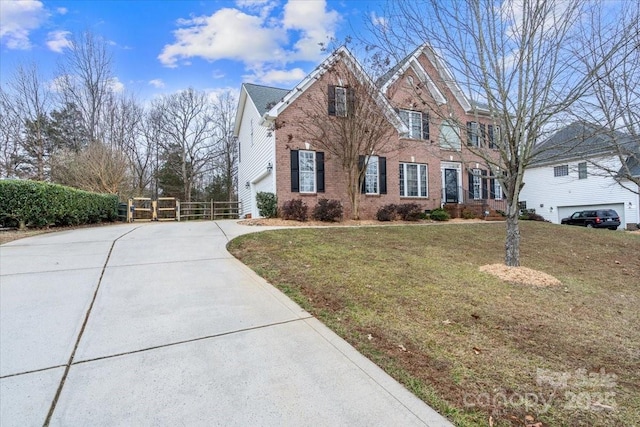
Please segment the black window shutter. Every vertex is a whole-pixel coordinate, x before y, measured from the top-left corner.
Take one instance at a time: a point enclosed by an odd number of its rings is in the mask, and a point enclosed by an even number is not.
[[[359,176],[364,175],[364,177],[361,184],[361,192],[363,195],[366,191],[366,174],[364,170],[365,166],[365,156],[360,155],[359,157],[358,164],[358,174]]]
[[[468,184],[469,182],[468,192],[469,196],[468,197],[469,200],[473,200],[474,199],[473,184],[474,176],[473,171],[470,170],[468,173]]]
[[[467,145],[471,146],[472,144],[473,131],[472,122],[467,122]]]
[[[422,115],[422,139],[424,140],[428,140],[430,139],[429,130],[429,115],[427,112],[423,112]]]
[[[380,194],[387,194],[387,187],[386,164],[386,158],[384,157],[379,157],[378,160],[379,174]]]
[[[336,86],[334,85],[329,85],[328,88],[328,113],[331,117],[336,115],[336,97],[335,92]]]
[[[479,147],[487,146],[486,145],[486,124],[482,124],[478,125],[480,126],[481,139],[479,141]]]
[[[291,150],[291,192],[299,192],[299,167],[298,150]]]
[[[321,193],[325,192],[325,183],[324,162],[324,152],[316,152],[316,191]]]
[[[488,174],[486,170],[482,170],[481,173],[483,177],[481,182],[482,184],[482,198],[487,200],[488,196],[488,182],[487,178],[486,178]]]
[[[490,199],[495,199],[495,188],[496,180],[494,179],[490,179],[489,182],[489,189]]]

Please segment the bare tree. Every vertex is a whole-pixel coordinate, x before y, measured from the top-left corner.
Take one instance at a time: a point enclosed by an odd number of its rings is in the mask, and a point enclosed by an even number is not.
[[[20,142],[23,132],[24,124],[21,118],[16,114],[10,94],[0,88],[0,178],[18,178],[21,174],[21,169],[22,161],[20,151]]]
[[[35,62],[27,65],[19,65],[8,82],[8,87],[12,95],[5,94],[3,103],[7,109],[7,119],[11,118],[13,144],[19,146],[24,161],[29,167],[27,177],[42,181],[49,178],[49,165],[48,160],[54,149],[48,134],[49,120],[48,116],[51,105],[51,94],[45,84],[45,79],[41,77]],[[17,127],[16,120],[21,121],[21,127]]]
[[[331,86],[329,91],[323,90],[327,87],[322,85],[322,90],[308,91],[303,95],[304,104],[300,112],[303,118],[296,124],[302,137],[316,147],[324,151],[337,160],[345,175],[347,186],[347,192],[351,206],[352,219],[359,219],[359,211],[361,192],[370,157],[384,154],[398,147],[391,144],[395,130],[384,110],[390,107],[383,98],[378,89],[360,67],[352,61],[345,49],[340,49],[333,54],[333,58],[321,75]],[[328,106],[334,107],[328,118],[327,113]]]
[[[235,112],[237,105],[237,101],[233,95],[229,92],[225,92],[217,96],[217,100],[213,108],[214,118],[218,143],[216,150],[218,153],[215,166],[215,174],[222,181],[224,191],[226,195],[226,201],[234,200],[236,196],[235,192],[237,180],[238,147],[237,142],[233,136],[233,128],[235,120]]]
[[[55,157],[54,178],[56,182],[89,191],[113,194],[119,194],[128,191],[127,184],[130,165],[129,160],[124,152],[100,142],[93,142],[81,152],[64,151]]]
[[[216,124],[213,119],[212,105],[207,94],[190,89],[164,97],[155,104],[154,113],[159,118],[162,149],[169,153],[177,153],[180,159],[176,173],[180,176],[183,186],[183,192],[182,196],[186,201],[190,201],[193,186],[200,176],[211,164],[218,154],[216,143]]]
[[[589,47],[585,56],[577,56],[591,72],[592,88],[576,106],[573,112],[580,121],[588,121],[592,125],[584,127],[591,130],[584,138],[596,138],[600,141],[602,155],[588,159],[593,174],[614,178],[620,185],[636,194],[640,194],[640,4],[628,2],[614,14],[615,5],[605,4],[594,8],[594,12],[590,17],[590,32],[584,38]],[[611,25],[618,26],[618,31],[611,31]]]
[[[471,101],[469,109],[479,117],[485,109],[493,125],[501,131],[491,150],[487,144],[469,147],[486,162],[494,178],[500,182],[507,204],[507,224],[505,250],[505,265],[518,266],[520,262],[519,195],[523,185],[524,172],[534,157],[534,148],[537,142],[547,135],[570,107],[587,92],[592,82],[591,78],[617,49],[618,45],[589,69],[580,66],[575,54],[581,49],[594,49],[583,44],[581,37],[586,22],[582,19],[590,2],[579,0],[558,1],[512,0],[501,2],[490,0],[472,0],[449,2],[434,0],[398,0],[389,2],[384,24],[371,27],[376,38],[375,48],[382,59],[405,51],[406,47],[419,46],[426,42],[433,48],[433,56],[454,75],[445,72],[442,83],[448,86],[455,76]],[[479,108],[480,103],[486,104],[485,108]],[[448,103],[457,101],[449,98]]]
[[[56,84],[64,104],[73,104],[81,113],[86,131],[90,141],[102,140],[100,128],[104,106],[113,90],[113,85],[115,81],[112,69],[112,56],[108,48],[106,40],[86,30],[78,37],[74,39],[69,50],[65,52],[65,57],[60,65]]]

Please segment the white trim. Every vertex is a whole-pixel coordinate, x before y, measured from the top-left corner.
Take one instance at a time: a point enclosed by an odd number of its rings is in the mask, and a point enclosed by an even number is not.
[[[417,50],[405,64],[401,67],[384,83],[380,89],[382,93],[386,93],[390,86],[394,83],[410,68],[412,68],[420,80],[425,83],[435,101],[439,104],[446,104],[447,102],[445,97],[435,84],[418,60],[419,55],[422,53],[422,50]]]
[[[464,193],[462,189],[462,164],[458,162],[440,162],[441,172],[441,192],[445,187],[445,169],[453,169],[457,170],[458,198],[458,203],[460,204],[464,202]],[[441,199],[441,203],[445,204],[447,200]]]

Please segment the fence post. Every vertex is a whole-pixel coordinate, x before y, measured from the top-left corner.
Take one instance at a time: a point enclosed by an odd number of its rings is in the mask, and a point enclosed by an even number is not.
[[[180,221],[180,204],[179,200],[176,199],[176,208],[175,206],[176,212],[176,221]]]
[[[211,212],[211,220],[213,220],[215,219],[214,210],[215,202],[214,204],[213,198],[210,202],[211,209],[210,214]]]

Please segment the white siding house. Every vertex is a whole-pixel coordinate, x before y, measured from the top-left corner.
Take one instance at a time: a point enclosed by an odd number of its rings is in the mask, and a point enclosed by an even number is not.
[[[256,193],[261,192],[275,192],[275,134],[262,124],[264,114],[287,94],[288,90],[274,88],[246,83],[242,85],[234,130],[234,135],[237,139],[239,146],[238,187],[238,198],[241,203],[240,218],[250,216],[255,218],[260,216],[256,205]]]
[[[604,168],[610,171],[622,169],[622,162],[617,156],[595,147],[596,142],[588,141],[585,145],[569,143],[564,145],[565,151],[551,149],[546,151],[541,158],[525,171],[523,188],[520,195],[520,202],[526,204],[526,209],[533,209],[547,220],[559,224],[563,218],[569,217],[573,212],[589,209],[614,209],[621,217],[621,229],[634,228],[640,221],[640,203],[639,188],[628,180],[620,182],[612,175],[604,172]],[[576,134],[577,128],[583,124],[574,124],[559,132],[540,146],[549,148],[548,144],[567,142],[567,135]]]

